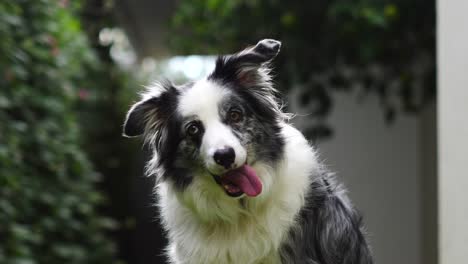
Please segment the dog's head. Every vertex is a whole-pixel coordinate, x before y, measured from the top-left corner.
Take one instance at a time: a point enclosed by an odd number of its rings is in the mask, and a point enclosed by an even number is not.
[[[279,52],[281,43],[275,40],[265,39],[254,46],[232,55],[217,58],[215,70],[206,79],[176,87],[169,83],[161,83],[149,89],[129,111],[124,126],[124,135],[130,137],[143,135],[147,144],[152,148],[154,157],[148,164],[148,173],[157,175],[160,180],[169,182],[177,191],[184,192],[193,185],[215,195],[239,197],[245,194],[251,197],[259,195],[265,187],[264,181],[268,181],[256,172],[255,165],[260,164],[271,165],[280,158],[284,142],[280,134],[280,122],[284,117],[275,98],[268,64]]]

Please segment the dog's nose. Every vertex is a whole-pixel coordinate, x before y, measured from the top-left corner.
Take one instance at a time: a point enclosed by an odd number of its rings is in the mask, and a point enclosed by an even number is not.
[[[215,152],[213,157],[216,163],[222,166],[227,169],[231,167],[231,166],[234,162],[235,158],[235,153],[233,148],[231,147],[225,147],[227,148],[220,149]]]

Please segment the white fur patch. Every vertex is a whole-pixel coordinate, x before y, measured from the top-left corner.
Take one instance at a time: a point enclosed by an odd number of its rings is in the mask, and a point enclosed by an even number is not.
[[[213,82],[204,79],[197,82],[181,96],[179,103],[179,112],[182,116],[186,116],[197,115],[199,118],[207,120],[212,119],[216,119],[218,116],[218,105],[223,98],[225,96],[229,94],[229,90]]]

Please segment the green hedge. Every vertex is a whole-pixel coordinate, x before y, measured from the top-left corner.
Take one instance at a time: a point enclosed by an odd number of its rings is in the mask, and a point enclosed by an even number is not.
[[[114,245],[106,236],[106,232],[115,225],[110,219],[100,216],[98,209],[104,199],[94,186],[99,179],[80,147],[80,133],[75,108],[78,102],[86,96],[86,88],[92,81],[87,78],[88,68],[99,67],[99,63],[89,47],[79,22],[72,12],[79,7],[75,1],[37,0],[9,0],[0,2],[0,226],[0,263],[112,263],[114,259]]]

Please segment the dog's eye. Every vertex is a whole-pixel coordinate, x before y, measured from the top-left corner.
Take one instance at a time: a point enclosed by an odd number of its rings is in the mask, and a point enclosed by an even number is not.
[[[230,110],[228,114],[229,120],[232,122],[239,122],[242,118],[242,113],[240,111],[236,110]]]
[[[196,123],[191,123],[193,124],[189,124],[186,129],[187,134],[191,136],[195,136],[199,134],[201,129],[200,128],[198,124]]]

